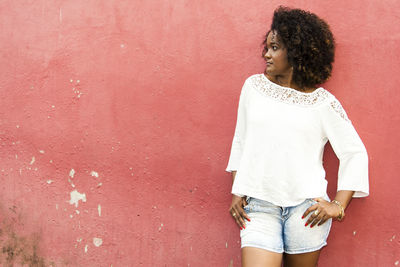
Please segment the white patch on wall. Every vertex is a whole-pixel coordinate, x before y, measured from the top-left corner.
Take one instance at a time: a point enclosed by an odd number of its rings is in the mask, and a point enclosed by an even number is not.
[[[75,186],[70,178],[68,178],[68,182],[70,183],[73,188],[75,188]]]
[[[93,244],[97,247],[101,246],[103,242],[104,241],[100,238],[95,238],[97,237],[93,238]]]
[[[30,163],[30,165],[34,164],[35,160],[35,157],[32,157],[32,159]]]
[[[49,184],[53,183],[53,180],[47,180],[47,184]]]
[[[74,168],[73,170],[72,168],[69,173],[69,176],[72,178],[74,178],[75,172]]]
[[[79,91],[79,90],[74,87],[73,86],[72,91],[75,92],[73,93],[77,95],[77,98],[80,98],[83,93]],[[79,81],[78,79],[77,83]]]
[[[88,245],[86,244],[84,250],[86,254],[88,250]]]
[[[98,178],[99,176],[98,172],[94,171],[91,171],[90,175],[94,177]]]
[[[83,202],[86,202],[86,194],[82,193],[84,194],[79,193],[77,190],[74,190],[70,192],[70,196],[71,198],[69,202],[71,205],[75,205],[76,209],[77,208],[80,200]]]
[[[46,152],[43,150],[39,150],[39,153],[44,154]]]
[[[102,205],[98,204],[98,213],[100,217],[101,215],[101,206]]]

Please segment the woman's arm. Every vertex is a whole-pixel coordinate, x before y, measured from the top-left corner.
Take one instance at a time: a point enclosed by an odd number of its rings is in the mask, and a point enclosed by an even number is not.
[[[339,159],[338,186],[337,193],[333,201],[329,202],[321,198],[314,199],[318,202],[309,208],[303,215],[303,218],[312,213],[304,226],[310,225],[312,227],[316,224],[320,225],[330,218],[342,219],[344,215],[344,210],[349,204],[353,197],[364,197],[369,194],[368,173],[368,156],[365,147],[340,103],[337,99],[333,98],[324,108],[320,114],[322,115],[321,120],[324,131],[336,155]]]
[[[228,164],[226,171],[231,172],[232,176],[232,183],[234,182],[237,171],[240,165],[245,136],[246,105],[247,99],[246,101],[247,96],[248,84],[247,79],[242,88],[241,94],[239,100],[236,126],[234,136],[232,143],[231,151]],[[240,228],[245,228],[245,220],[250,220],[246,213],[244,211],[243,207],[247,205],[245,196],[239,196],[232,193],[232,202],[230,206],[229,211],[231,215],[234,219]]]

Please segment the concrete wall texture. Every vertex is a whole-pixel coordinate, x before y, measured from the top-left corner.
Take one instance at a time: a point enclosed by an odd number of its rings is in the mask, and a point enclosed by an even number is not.
[[[261,41],[270,24],[273,10],[280,4],[312,10],[329,22],[337,40],[337,54],[332,78],[324,86],[340,99],[369,151],[371,196],[365,199],[355,199],[347,210],[347,219],[341,223],[334,223],[328,243],[320,258],[320,266],[398,266],[400,260],[398,195],[400,166],[397,137],[400,129],[399,96],[400,17],[398,13],[400,2],[395,0],[373,1],[260,1],[150,0],[146,1],[54,0],[1,0],[0,8],[0,266],[77,266],[240,266],[239,230],[229,215],[231,177],[225,171],[235,124],[237,104],[241,87],[246,77],[263,71],[264,63],[261,57]],[[338,162],[329,146],[325,157],[330,195],[334,196]]]

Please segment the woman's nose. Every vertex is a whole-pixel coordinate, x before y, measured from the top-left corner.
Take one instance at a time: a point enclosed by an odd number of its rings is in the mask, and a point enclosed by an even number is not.
[[[264,58],[268,59],[271,58],[271,54],[268,52],[270,51],[269,49],[265,50],[264,57]]]

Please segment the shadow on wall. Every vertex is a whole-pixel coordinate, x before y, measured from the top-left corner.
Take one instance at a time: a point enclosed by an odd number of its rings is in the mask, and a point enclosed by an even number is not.
[[[39,256],[38,247],[40,236],[38,233],[24,235],[18,233],[19,226],[23,226],[22,217],[23,219],[22,213],[17,211],[17,206],[12,206],[7,210],[0,206],[0,266],[8,267],[17,266],[43,267],[46,266],[44,259]],[[53,266],[53,263],[49,263],[47,266]]]

